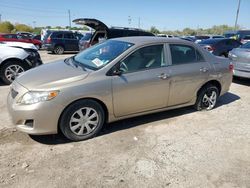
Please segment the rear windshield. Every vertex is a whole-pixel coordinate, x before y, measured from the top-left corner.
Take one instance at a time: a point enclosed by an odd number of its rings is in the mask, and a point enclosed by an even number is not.
[[[239,48],[248,48],[249,50],[250,46],[250,42],[248,42],[244,44]]]

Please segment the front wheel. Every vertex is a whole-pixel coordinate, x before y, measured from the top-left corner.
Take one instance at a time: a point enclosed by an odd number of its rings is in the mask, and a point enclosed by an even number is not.
[[[11,60],[9,61],[2,66],[0,72],[0,76],[2,79],[4,83],[9,85],[10,84],[14,81],[17,76],[18,76],[26,70],[27,70],[27,67],[22,63],[18,61],[14,60]]]
[[[217,102],[218,97],[219,93],[218,88],[216,86],[210,85],[208,85],[204,87],[199,91],[195,105],[195,109],[200,111],[203,110],[210,110],[214,108]]]
[[[65,137],[73,141],[79,141],[88,139],[93,137],[97,135],[102,128],[103,126],[105,117],[104,116],[104,112],[100,104],[95,101],[91,100],[82,100],[74,103],[67,108],[63,113],[60,120],[59,125],[60,128]]]

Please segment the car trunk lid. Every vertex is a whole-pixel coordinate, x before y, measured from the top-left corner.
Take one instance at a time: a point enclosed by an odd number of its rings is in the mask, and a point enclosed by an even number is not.
[[[108,28],[104,23],[99,20],[90,18],[79,18],[72,21],[75,22],[73,23],[80,25],[85,25],[94,29],[98,31],[99,30],[108,30]]]

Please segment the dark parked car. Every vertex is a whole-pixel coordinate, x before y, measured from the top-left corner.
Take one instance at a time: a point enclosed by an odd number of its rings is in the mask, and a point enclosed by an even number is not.
[[[75,33],[70,31],[54,31],[50,33],[49,33],[47,37],[46,36],[43,42],[43,48],[47,49],[46,50],[56,54],[63,54],[65,50],[66,51],[79,51],[78,43],[80,39],[81,39],[83,35],[79,33]]]
[[[79,44],[79,50],[81,51],[89,47],[91,38],[92,37],[92,33],[87,33],[80,39]]]
[[[224,33],[224,36],[228,38],[232,38],[237,40],[240,41],[246,37],[244,36],[250,35],[250,30],[239,30],[235,31],[228,31]]]
[[[112,27],[110,28],[102,22],[96,19],[84,18],[79,18],[72,21],[76,24],[83,25],[85,25],[94,29],[95,31],[91,37],[91,38],[88,45],[87,46],[85,42],[85,46],[87,47],[91,46],[101,41],[108,39],[121,37],[136,36],[155,36],[152,33],[144,31],[140,29],[131,28],[121,27]],[[81,48],[82,50],[86,48]]]
[[[198,43],[200,45],[206,49],[210,52],[217,56],[221,56],[228,57],[228,53],[234,48],[236,48],[240,46],[241,44],[240,42],[233,39],[229,39],[225,38],[219,39],[220,38],[216,39],[210,39],[204,40]]]

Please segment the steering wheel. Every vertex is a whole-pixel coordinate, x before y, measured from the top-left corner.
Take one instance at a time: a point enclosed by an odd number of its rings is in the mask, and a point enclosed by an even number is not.
[[[120,70],[123,72],[127,72],[128,70],[128,69],[127,65],[123,62],[121,62],[120,65]]]

